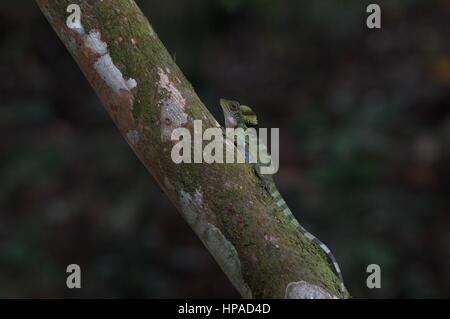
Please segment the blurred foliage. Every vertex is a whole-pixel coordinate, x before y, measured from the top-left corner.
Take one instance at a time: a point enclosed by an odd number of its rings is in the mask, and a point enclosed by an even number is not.
[[[152,1],[137,1],[165,44],[212,112],[220,119],[218,97],[234,98],[255,107],[263,127],[281,127],[281,169],[276,179],[290,206],[304,226],[328,244],[340,263],[349,289],[355,297],[450,297],[450,200],[450,50],[450,2],[445,0],[417,0],[377,1],[382,7],[382,30],[368,30],[365,26],[367,1],[230,0]],[[0,160],[0,297],[233,297],[237,294],[215,263],[126,145],[75,64],[32,1],[3,2],[0,11]],[[66,265],[77,262],[82,268],[82,290],[70,291],[65,287]],[[382,290],[366,289],[366,266],[373,262],[382,267]]]

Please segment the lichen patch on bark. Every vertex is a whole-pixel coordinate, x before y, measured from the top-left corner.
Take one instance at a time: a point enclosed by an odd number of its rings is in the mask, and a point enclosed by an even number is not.
[[[162,69],[158,67],[159,81],[159,85],[163,98],[160,104],[161,108],[160,122],[161,128],[161,139],[165,142],[170,141],[172,133],[176,128],[179,128],[186,124],[188,120],[188,115],[185,111],[186,105],[186,101],[185,99],[175,85],[170,79],[167,73]]]
[[[62,35],[70,40],[71,45],[69,49],[73,50],[74,54],[78,55],[82,54],[85,63],[92,65],[94,72],[92,81],[103,81],[104,85],[112,94],[103,93],[100,96],[105,103],[111,115],[121,130],[128,132],[133,132],[131,135],[127,134],[128,141],[133,145],[138,142],[138,137],[133,113],[134,97],[134,90],[138,84],[136,80],[132,78],[125,79],[121,71],[114,63],[108,49],[108,44],[102,40],[101,32],[97,29],[93,29],[88,32],[84,29],[83,25],[80,24],[78,28],[70,29],[66,27]]]
[[[94,68],[102,79],[106,82],[111,89],[118,94],[119,94],[121,90],[128,91],[136,87],[137,83],[134,79],[125,80],[121,72],[114,64],[109,54],[105,54],[98,58],[98,59],[94,64]]]
[[[240,259],[237,251],[233,244],[225,237],[218,227],[208,221],[208,209],[205,205],[203,199],[203,195],[199,188],[193,194],[180,190],[179,194],[182,213],[185,219],[194,230],[211,253],[235,287],[244,298],[252,298],[252,293],[249,287],[246,283],[243,277]]]
[[[136,130],[131,130],[127,132],[126,136],[127,140],[131,145],[135,145],[139,143],[140,139],[140,135],[138,131]]]
[[[300,281],[298,282],[292,282],[287,285],[286,290],[285,298],[288,299],[338,299],[336,296],[332,295],[322,288],[318,286],[310,284],[304,281]]]
[[[137,86],[136,80],[131,78],[127,80],[125,80],[121,72],[113,62],[107,48],[108,46],[106,42],[102,41],[100,32],[97,30],[91,30],[87,35],[82,26],[79,28],[75,29],[83,38],[86,47],[99,56],[94,63],[94,68],[98,74],[117,95],[122,90],[129,91]]]
[[[74,29],[80,34],[85,37],[85,43],[88,48],[100,55],[103,55],[108,54],[107,45],[106,43],[101,40],[101,36],[99,31],[97,30],[93,30],[88,34],[86,35],[83,27],[81,25],[80,28]]]

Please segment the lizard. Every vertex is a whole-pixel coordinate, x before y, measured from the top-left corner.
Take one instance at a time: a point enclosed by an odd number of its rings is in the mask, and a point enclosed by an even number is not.
[[[258,155],[258,149],[263,148],[263,154],[268,154],[266,146],[262,143],[258,143],[256,150],[257,154],[250,154],[252,148],[248,146],[248,141],[245,136],[239,136],[239,130],[236,131],[237,140],[243,142],[245,146],[244,153],[246,164],[251,157],[256,158],[255,162],[252,166],[254,172],[262,181],[264,187],[268,192],[276,204],[283,212],[291,224],[295,226],[299,232],[309,240],[320,247],[325,254],[328,262],[339,280],[341,290],[345,293],[346,291],[342,273],[336,260],[330,249],[321,241],[302,226],[293,215],[279,191],[273,179],[272,175],[260,173],[260,158]],[[249,106],[243,105],[236,101],[223,99],[220,99],[220,105],[224,114],[226,128],[236,129],[240,128],[244,131],[250,128],[256,128],[258,124],[257,116]]]

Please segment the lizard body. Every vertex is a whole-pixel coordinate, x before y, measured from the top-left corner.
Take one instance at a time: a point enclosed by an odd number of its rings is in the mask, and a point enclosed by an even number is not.
[[[264,144],[257,142],[256,154],[251,152],[252,148],[248,146],[248,141],[245,136],[237,135],[237,139],[241,141],[245,146],[245,150],[239,149],[245,156],[245,160],[248,164],[250,158],[256,158],[256,163],[253,168],[257,176],[262,180],[264,187],[269,193],[275,202],[282,210],[284,214],[288,219],[290,223],[294,225],[298,230],[302,234],[308,239],[320,247],[327,257],[328,261],[340,282],[340,287],[343,292],[346,292],[342,274],[339,266],[334,256],[328,247],[316,237],[305,229],[296,219],[284,200],[277,188],[275,183],[271,175],[261,174],[259,165],[260,161],[260,157],[258,153],[258,149],[263,148],[263,154],[268,154],[266,146]],[[240,102],[221,99],[220,104],[224,113],[226,128],[242,128],[244,131],[251,127],[256,127],[258,123],[256,115],[249,106],[240,105]]]

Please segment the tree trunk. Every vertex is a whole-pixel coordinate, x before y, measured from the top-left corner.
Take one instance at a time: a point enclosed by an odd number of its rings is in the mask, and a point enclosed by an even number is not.
[[[279,209],[248,165],[242,164],[175,164],[171,158],[171,151],[175,142],[170,139],[173,129],[184,127],[193,132],[193,120],[202,120],[203,128],[217,127],[218,123],[202,103],[155,33],[148,21],[133,0],[86,1],[60,0],[37,0],[38,5],[89,81],[116,125],[133,150],[204,244],[233,284],[244,298],[307,298],[315,297],[334,298],[345,298],[349,295],[340,291],[338,280],[329,266],[322,251],[300,234]],[[66,22],[69,14],[66,7],[75,2],[81,7],[81,24],[69,28]]]

